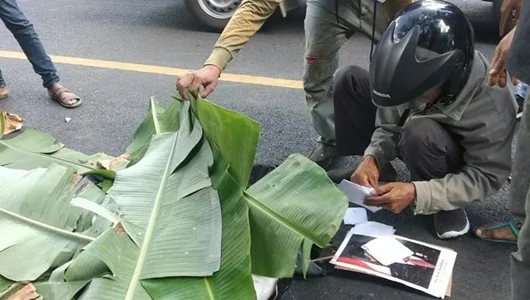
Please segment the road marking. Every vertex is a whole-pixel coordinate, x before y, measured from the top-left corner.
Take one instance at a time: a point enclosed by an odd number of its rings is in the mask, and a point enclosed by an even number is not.
[[[152,65],[129,63],[82,58],[50,55],[50,56],[54,63],[70,64],[71,65],[93,67],[147,73],[177,76],[182,76],[191,71],[191,70]],[[278,78],[257,76],[237,74],[223,73],[221,76],[220,80],[230,82],[278,87],[296,89],[302,89],[303,87],[302,81],[284,79]],[[20,59],[27,60],[26,56],[23,52],[7,51],[0,51],[0,58]]]

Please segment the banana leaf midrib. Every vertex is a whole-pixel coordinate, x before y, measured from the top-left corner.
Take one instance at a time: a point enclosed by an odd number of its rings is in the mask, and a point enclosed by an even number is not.
[[[244,193],[244,197],[248,204],[258,209],[264,213],[272,219],[304,238],[309,240],[315,244],[321,247],[326,247],[328,244],[323,244],[318,241],[318,238],[313,235],[309,232],[303,232],[296,228],[296,226],[291,223],[287,221],[272,210],[266,206],[257,199],[245,192]]]
[[[0,139],[0,143],[10,149],[21,152],[39,157],[44,157],[53,161],[60,162],[64,163],[68,165],[75,165],[81,168],[83,168],[87,170],[94,170],[97,168],[92,168],[85,165],[81,163],[78,163],[59,158],[53,156],[53,154],[54,154],[64,149],[65,148],[62,148],[57,151],[51,154],[48,154],[38,153],[14,147],[5,142],[1,140]],[[80,171],[83,172],[85,171]]]
[[[93,242],[95,238],[76,233],[59,228],[40,222],[6,210],[7,209],[0,208],[0,213],[14,220],[22,222],[28,224],[32,227],[36,227],[40,229],[43,229],[54,234],[61,236],[66,237],[71,240],[75,240],[81,243],[86,244]]]

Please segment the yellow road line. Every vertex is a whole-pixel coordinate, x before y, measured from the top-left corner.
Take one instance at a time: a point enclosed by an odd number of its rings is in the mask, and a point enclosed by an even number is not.
[[[183,76],[191,70],[184,69],[142,64],[129,63],[110,61],[62,56],[54,56],[50,55],[51,59],[56,63],[70,64],[71,65],[104,68],[118,70],[131,71],[156,74],[178,76]],[[223,73],[220,80],[231,82],[288,88],[297,89],[302,89],[303,87],[301,81],[277,78],[237,74]],[[26,60],[27,58],[23,52],[7,51],[0,51],[0,58],[22,59]]]

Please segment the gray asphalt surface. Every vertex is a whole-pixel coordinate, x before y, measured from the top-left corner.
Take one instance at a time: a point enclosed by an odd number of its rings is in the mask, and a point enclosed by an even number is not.
[[[205,31],[190,15],[181,1],[171,0],[20,0],[20,5],[35,26],[49,54],[194,69],[201,66],[211,50],[218,34]],[[50,101],[28,61],[0,58],[0,65],[12,92],[11,97],[0,104],[7,111],[19,114],[26,118],[25,126],[48,132],[71,148],[88,153],[103,151],[112,155],[120,155],[129,143],[132,133],[147,112],[149,96],[154,96],[165,105],[174,93],[175,78],[168,76],[57,64],[62,83],[82,96],[86,102],[77,110],[67,110]],[[246,114],[261,123],[262,134],[256,162],[279,165],[290,153],[308,153],[317,136],[313,129],[305,107],[303,91],[254,85],[222,82],[210,99],[222,105]],[[397,234],[455,249],[458,253],[454,274],[452,299],[467,299],[496,300],[507,299],[509,294],[509,255],[515,246],[480,241],[470,235],[450,241],[438,241],[432,232],[432,219],[428,217],[415,217],[408,213],[394,215],[382,211],[368,218],[395,226]],[[301,80],[303,57],[303,9],[284,19],[276,18],[269,22],[229,66],[226,72]],[[296,280],[283,299],[287,300],[354,299],[427,299],[432,298],[407,288],[363,275],[334,272],[324,277],[308,280]],[[497,30],[491,15],[491,4],[477,0],[456,1],[468,14],[477,32],[477,48],[490,58],[493,54]],[[469,207],[468,212],[472,226],[510,218],[506,208],[507,185],[497,194]],[[341,61],[368,67],[370,40],[356,34],[341,51]],[[6,29],[0,25],[0,50],[20,51],[18,45]],[[401,179],[406,179],[408,175],[402,164],[397,163]],[[347,229],[343,228],[337,237],[338,242]],[[72,118],[71,123],[65,123],[64,117]],[[341,164],[354,164],[351,160]]]

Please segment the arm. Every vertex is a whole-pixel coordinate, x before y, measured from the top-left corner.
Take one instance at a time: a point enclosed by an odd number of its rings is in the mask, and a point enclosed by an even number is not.
[[[235,54],[239,52],[256,32],[260,29],[267,19],[271,16],[278,6],[281,0],[244,0],[236,11],[218,39],[210,56],[206,61],[204,65],[213,65],[217,67],[221,70],[224,70]]]
[[[397,109],[393,108],[378,108],[376,115],[376,122],[375,126],[376,128],[372,136],[371,142],[365,151],[364,156],[373,156],[379,169],[381,168],[387,163],[397,157],[397,149],[399,134],[401,130],[401,126],[398,125],[400,119],[400,115]]]
[[[415,214],[431,214],[443,210],[451,210],[460,208],[469,203],[482,200],[499,189],[507,179],[511,171],[511,146],[515,129],[514,120],[506,121],[491,115],[484,115],[484,119],[494,123],[497,119],[496,124],[485,126],[483,121],[479,120],[473,126],[469,126],[470,132],[466,133],[466,137],[460,142],[465,150],[463,156],[466,166],[459,172],[455,174],[447,174],[444,178],[414,182],[417,197],[416,208],[413,207]],[[498,101],[506,99],[496,99],[492,101]]]
[[[181,97],[186,100],[188,99],[188,92],[197,95],[201,86],[205,88],[200,94],[201,97],[206,97],[214,91],[217,85],[221,73],[226,67],[228,63],[232,58],[249,40],[261,27],[272,14],[282,0],[244,0],[238,8],[223,31],[215,45],[210,57],[206,61],[203,67],[199,70],[191,72],[182,77],[177,78],[176,87]]]

